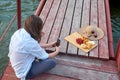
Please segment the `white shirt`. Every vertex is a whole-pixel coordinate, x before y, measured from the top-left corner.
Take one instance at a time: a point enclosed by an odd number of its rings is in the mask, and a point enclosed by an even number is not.
[[[27,74],[31,67],[32,63],[33,62],[35,57],[39,58],[37,59],[43,59],[41,60],[49,58],[48,57],[48,55],[44,49],[40,47],[39,43],[34,39],[33,39],[27,31],[23,28],[22,28],[18,30],[13,34],[13,37],[12,35],[10,43],[9,48],[9,52],[8,56],[10,59],[11,64],[15,72],[16,76],[22,80],[25,80],[25,78]]]

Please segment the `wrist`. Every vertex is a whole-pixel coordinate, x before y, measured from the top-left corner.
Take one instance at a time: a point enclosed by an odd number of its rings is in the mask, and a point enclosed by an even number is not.
[[[54,51],[57,53],[59,53],[59,50]]]

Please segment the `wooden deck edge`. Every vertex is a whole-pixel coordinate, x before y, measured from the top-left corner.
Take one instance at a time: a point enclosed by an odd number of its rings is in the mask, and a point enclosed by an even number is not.
[[[65,58],[65,55],[63,59],[62,56],[63,58],[62,54],[59,58],[59,56],[54,59],[56,59],[58,64],[66,65],[75,67],[80,68],[93,70],[97,71],[110,73],[114,74],[118,74],[116,61],[110,60],[109,61],[103,60],[91,59],[80,57],[76,57],[76,61],[75,59],[74,61],[72,56],[66,56]],[[94,60],[96,60],[95,64],[94,61]],[[80,58],[82,59],[79,59]]]
[[[109,67],[109,68],[102,65],[106,64],[106,62],[103,61],[101,67],[101,69],[99,65],[92,65],[90,60],[91,59],[86,60],[89,61],[90,61],[90,62],[88,62],[88,64],[80,62],[81,61],[74,61],[71,57],[70,59],[72,60],[68,61],[70,60],[66,60],[66,56],[65,59],[62,59],[62,55],[58,60],[58,58],[56,59],[58,63],[57,67],[53,70],[52,69],[53,73],[49,73],[46,75],[47,74],[40,75],[37,77],[33,79],[29,79],[32,80],[48,80],[46,79],[55,80],[75,80],[78,78],[75,78],[75,75],[74,73],[71,77],[70,74],[68,75],[60,75],[59,72],[61,69],[64,70],[66,68],[62,69],[61,64],[64,68],[64,66],[73,68],[82,70],[86,70],[94,72],[103,73],[112,75],[119,74],[111,67]],[[19,80],[15,75],[15,74],[10,64],[10,62],[9,62],[6,67],[5,72],[4,70],[4,74],[0,80]],[[113,62],[107,63],[107,64],[113,65],[115,61],[111,61]],[[69,70],[67,70],[68,74],[69,72]],[[77,76],[76,74],[77,77],[81,76],[79,75]],[[80,63],[79,62],[81,63],[82,63],[82,64],[78,64]],[[70,61],[73,60],[73,62]],[[63,72],[61,74],[65,72],[63,71]],[[99,62],[98,60],[97,62]],[[79,74],[79,71],[78,72]],[[60,79],[57,79],[58,78]]]
[[[116,57],[118,68],[119,73],[120,71],[120,38],[119,38],[117,48],[116,53]]]
[[[37,16],[41,13],[42,9],[43,8],[46,1],[47,0],[41,0],[34,14],[34,15],[38,15]]]
[[[76,79],[69,77],[64,77],[66,76],[57,75],[48,73],[44,73],[40,75],[39,74],[36,78],[32,79],[28,79],[31,80],[76,80]]]
[[[107,27],[108,35],[108,39],[109,47],[109,51],[110,59],[116,60],[115,59],[115,58],[113,46],[113,42],[112,29],[111,24],[110,13],[109,0],[103,0],[105,1],[105,5],[106,17],[107,25],[108,29]]]
[[[64,55],[59,55],[54,58],[57,60],[58,65],[64,65],[64,66],[73,67],[75,68],[83,69],[83,70],[91,70],[91,71],[103,72],[103,73],[109,73],[109,74],[118,74],[117,67],[116,67],[117,65],[116,65],[116,61],[113,61],[113,60],[107,61],[106,60],[104,61],[104,60],[97,60],[97,59],[95,59],[93,60],[93,59],[83,58],[82,57],[80,58],[80,57],[76,57],[75,60],[73,60],[73,56],[64,56]],[[0,80],[6,80],[6,78],[9,80],[18,80],[18,78],[15,76],[14,72],[10,64],[10,62],[8,62],[5,70],[4,73]],[[63,78],[66,78],[67,79],[67,77],[69,77],[69,76],[63,76],[61,75],[61,77],[60,77],[60,75],[57,74],[52,74],[52,73],[50,73],[51,76],[50,77],[55,77],[55,75],[56,75],[56,77],[60,78],[59,77],[63,79]],[[40,76],[35,78],[35,79],[32,80],[38,80],[41,79],[42,76]],[[48,79],[49,77],[47,75],[46,78]],[[97,65],[93,65],[97,63]],[[44,80],[43,78],[42,80]],[[55,71],[55,70],[52,70]],[[10,78],[10,79],[7,78]],[[73,80],[74,80],[74,77]],[[113,66],[113,65],[115,65]],[[36,79],[36,78],[38,78]],[[69,80],[69,78],[68,79]],[[71,78],[70,79],[71,80]],[[95,60],[96,60],[96,61]],[[95,62],[94,61],[95,61]],[[50,78],[51,79],[51,78]]]
[[[55,75],[57,75],[67,77],[73,78],[77,80],[119,80],[119,78],[117,74],[109,73],[98,71],[87,69],[75,67],[67,65],[58,64],[57,66],[56,64],[56,67],[48,72],[49,73]]]
[[[49,80],[47,79],[52,80],[76,80],[76,79],[68,77],[57,75],[48,73],[44,73],[42,74],[41,74],[32,79],[27,79],[30,80]],[[4,71],[4,73],[0,78],[0,80],[21,80],[17,78],[10,64],[10,62],[8,62]]]
[[[5,80],[3,79],[4,77],[8,67],[10,64],[9,60],[8,63],[7,63],[3,72],[1,76],[0,75],[0,80]]]

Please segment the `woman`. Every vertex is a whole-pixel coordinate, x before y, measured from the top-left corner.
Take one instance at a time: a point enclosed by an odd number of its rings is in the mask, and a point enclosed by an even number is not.
[[[23,80],[37,76],[37,75],[47,71],[55,67],[56,63],[57,62],[53,59],[50,58],[52,58],[58,54],[59,52],[60,46],[56,47],[58,46],[54,47],[57,49],[53,52],[48,54],[44,49],[44,48],[48,48],[53,47],[56,43],[57,42],[53,42],[49,44],[45,44],[41,45],[39,43],[41,39],[42,35],[43,22],[42,21],[39,17],[34,15],[30,15],[30,17],[29,15],[25,21],[24,26],[24,28],[22,28],[16,31],[11,38],[10,44],[9,47],[9,52],[8,56],[10,60],[13,70],[14,69],[16,76],[22,80]],[[34,60],[37,58],[39,61]]]

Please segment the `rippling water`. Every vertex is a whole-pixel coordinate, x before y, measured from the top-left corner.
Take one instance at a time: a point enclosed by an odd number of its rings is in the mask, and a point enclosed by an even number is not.
[[[0,37],[4,31],[12,18],[16,13],[16,0],[0,0]],[[7,58],[8,51],[8,47],[10,39],[10,38],[13,33],[17,28],[17,21],[15,21],[6,35],[4,39],[0,44],[0,77],[5,67],[7,62],[8,62],[8,56]],[[21,0],[22,14],[22,23],[26,17],[31,14],[35,14],[34,13],[38,5],[40,0]]]
[[[9,23],[9,22],[15,14],[16,10],[16,0],[0,0],[0,36],[1,36],[3,32]],[[1,44],[0,42],[0,77],[1,75],[1,74],[3,71],[6,64],[8,60],[7,54],[8,52],[8,47],[10,38],[12,34],[17,28],[16,25],[17,27],[17,23],[16,20],[10,29],[8,33],[5,37],[3,41],[2,42]],[[116,50],[117,43],[120,33],[120,8],[118,5],[117,7],[111,6],[111,15],[112,29],[113,33],[114,45],[114,49]],[[40,0],[21,0],[22,4],[21,2],[22,12],[22,23],[26,17],[27,16],[31,14],[33,14],[37,7]]]
[[[116,55],[116,51],[118,40],[120,37],[120,7],[119,2],[120,4],[119,0],[118,1],[116,0],[116,3],[115,0],[114,1],[110,0],[110,7],[111,15],[112,29],[113,34],[114,46],[114,50]]]

